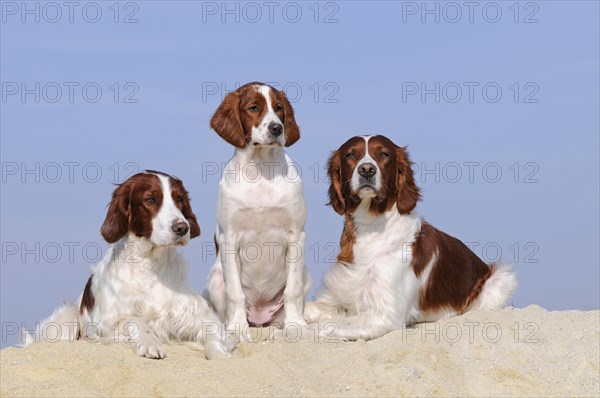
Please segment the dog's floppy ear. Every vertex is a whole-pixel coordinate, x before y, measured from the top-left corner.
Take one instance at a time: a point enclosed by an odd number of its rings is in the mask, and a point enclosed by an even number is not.
[[[196,218],[190,207],[189,213],[183,212],[184,215],[190,224],[190,239],[196,238],[196,237],[200,236],[201,232],[201,230]]]
[[[196,238],[201,234],[201,230],[195,215],[192,210],[190,205],[189,200],[185,199],[184,205],[182,209],[182,213],[190,225],[190,239]]]
[[[209,126],[216,131],[219,136],[235,147],[242,148],[246,146],[246,136],[241,121],[239,105],[240,100],[240,96],[238,92],[230,92],[225,98],[214,113]]]
[[[128,232],[130,221],[130,200],[132,184],[127,181],[119,185],[113,192],[111,201],[109,204],[106,217],[101,228],[101,233],[104,239],[109,243],[114,243],[123,237]]]
[[[411,212],[415,208],[417,203],[420,198],[420,190],[416,185],[413,175],[413,171],[411,167],[411,163],[407,152],[406,147],[397,147],[396,150],[397,178],[396,184],[397,194],[397,201],[396,199],[397,208],[400,214],[406,214]]]
[[[183,215],[188,222],[190,226],[190,239],[200,236],[201,232],[200,226],[194,213],[193,213],[189,197],[189,194],[183,185],[182,180],[176,180],[176,182],[179,186],[182,191],[186,193],[183,196],[183,205],[181,211]]]
[[[283,91],[280,91],[281,102],[283,107],[284,113],[284,124],[285,142],[285,146],[288,147],[292,145],[299,140],[300,136],[300,131],[298,126],[295,120],[293,107],[291,105],[286,95]]]
[[[330,185],[328,191],[329,199],[329,203],[338,214],[342,215],[345,211],[345,200],[342,193],[341,172],[341,161],[339,149],[338,151],[333,152],[328,161],[328,174],[330,181]]]

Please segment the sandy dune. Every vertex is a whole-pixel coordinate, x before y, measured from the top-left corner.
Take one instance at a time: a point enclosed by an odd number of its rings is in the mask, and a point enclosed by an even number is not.
[[[297,342],[293,333],[285,338],[279,332],[271,342],[265,329],[252,331],[263,336],[261,341],[241,344],[231,360],[207,361],[200,350],[187,345],[166,346],[168,357],[163,360],[151,360],[137,357],[129,346],[119,344],[103,345],[82,341],[38,344],[25,348],[8,348],[1,351],[1,396],[8,396],[349,396],[600,396],[600,311],[583,312],[579,311],[549,312],[537,306],[531,306],[523,309],[508,308],[498,312],[472,312],[462,316],[393,333],[369,342],[315,342],[310,336]]]

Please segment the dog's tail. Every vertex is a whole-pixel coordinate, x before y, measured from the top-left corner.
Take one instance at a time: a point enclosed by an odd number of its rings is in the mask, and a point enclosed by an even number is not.
[[[35,331],[30,332],[24,329],[21,330],[21,346],[27,346],[35,343],[47,341],[48,342],[55,342],[59,340],[77,340],[79,336],[78,317],[79,309],[76,303],[72,302],[65,302],[62,306],[58,308],[46,319],[36,325]]]
[[[517,286],[517,279],[515,274],[512,270],[512,266],[505,264],[491,264],[489,273],[483,285],[479,295],[473,304],[472,309],[493,310],[502,308],[510,298],[514,292]]]

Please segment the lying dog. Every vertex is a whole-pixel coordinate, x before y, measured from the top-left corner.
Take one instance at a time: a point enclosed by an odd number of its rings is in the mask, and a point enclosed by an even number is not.
[[[257,326],[290,324],[305,325],[303,314],[304,300],[310,285],[310,278],[304,263],[306,210],[301,179],[297,169],[282,147],[294,144],[300,137],[292,108],[284,93],[264,84],[255,82],[247,84],[226,96],[211,120],[211,126],[222,138],[235,147],[234,154],[225,167],[219,186],[216,234],[217,258],[208,279],[206,293],[221,318],[227,322],[227,329],[239,331],[251,325]]]
[[[416,185],[406,149],[397,146],[383,135],[353,137],[332,154],[329,160],[328,171],[331,182],[329,189],[330,203],[336,212],[345,217],[345,224],[341,239],[338,260],[324,277],[323,284],[315,302],[306,304],[306,316],[312,323],[329,319],[336,327],[322,330],[321,335],[332,335],[345,339],[371,339],[403,327],[408,323],[437,320],[473,309],[496,309],[503,306],[516,287],[516,279],[509,266],[497,264],[487,265],[461,242],[423,221],[415,209],[420,196],[419,189]]]
[[[26,344],[38,340],[50,324],[58,328],[61,339],[82,338],[106,342],[113,341],[126,341],[134,343],[140,356],[151,358],[163,358],[167,356],[161,344],[171,341],[187,341],[201,343],[208,359],[229,357],[234,341],[226,348],[222,341],[222,326],[216,315],[205,300],[194,291],[187,278],[188,267],[184,259],[177,251],[177,246],[182,246],[200,234],[200,229],[190,205],[188,195],[181,181],[164,173],[153,171],[147,171],[132,176],[114,191],[101,232],[105,240],[113,245],[100,262],[92,268],[92,273],[77,303],[64,304],[38,327],[37,336],[26,336]]]

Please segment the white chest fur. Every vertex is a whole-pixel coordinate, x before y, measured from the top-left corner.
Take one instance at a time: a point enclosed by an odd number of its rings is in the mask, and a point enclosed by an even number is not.
[[[209,276],[207,289],[214,306],[222,317],[227,316],[228,324],[245,322],[246,314],[241,313],[247,309],[249,320],[254,309],[281,302],[284,288],[286,319],[290,311],[293,316],[288,319],[301,319],[303,293],[308,289],[308,276],[303,259],[305,242],[304,227],[306,219],[306,210],[301,179],[297,167],[280,147],[249,147],[242,149],[237,149],[232,159],[227,163],[219,187],[216,240],[219,246],[219,256]],[[291,278],[298,291],[288,289]],[[236,282],[227,282],[224,289],[220,287],[228,278]],[[290,310],[290,301],[296,302]],[[239,288],[231,285],[240,283]],[[262,315],[255,319],[264,320]]]
[[[419,314],[414,299],[422,285],[422,280],[416,276],[411,266],[412,258],[412,246],[421,227],[421,219],[415,211],[407,215],[401,215],[394,209],[376,218],[368,214],[368,204],[359,206],[354,215],[354,224],[356,239],[353,248],[354,262],[350,264],[336,263],[324,279],[325,289],[324,293],[326,301],[330,297],[333,301],[342,305],[348,315],[376,314],[394,323],[403,322]]]
[[[241,232],[249,230],[260,232],[275,228],[289,229],[303,227],[306,219],[306,213],[302,183],[298,170],[289,157],[279,148],[271,148],[264,151],[276,151],[258,156],[249,157],[245,152],[237,151],[233,158],[228,162],[219,186],[218,224],[220,229]]]
[[[187,280],[188,265],[175,248],[148,249],[140,239],[132,241],[121,241],[114,245],[101,262],[93,268],[92,273],[97,277],[98,284],[104,287],[95,291],[97,304],[94,309],[93,318],[105,320],[124,315],[148,317],[148,314],[162,315],[165,310],[165,303],[172,303],[177,294],[188,294],[193,292]],[[111,305],[102,305],[109,302]]]

